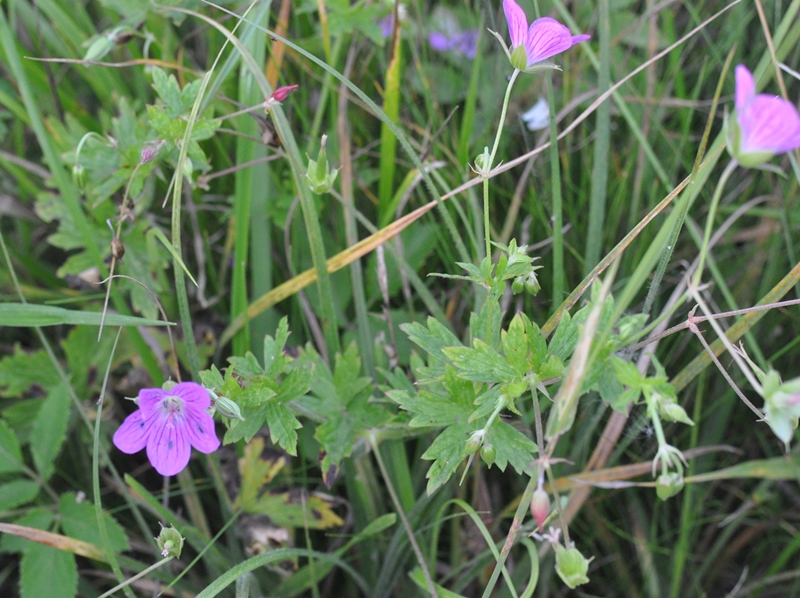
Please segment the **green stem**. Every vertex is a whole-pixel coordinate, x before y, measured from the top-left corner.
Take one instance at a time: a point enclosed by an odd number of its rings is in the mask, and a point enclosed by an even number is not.
[[[111,596],[119,590],[127,586],[170,561],[175,557],[172,556],[168,556],[132,577],[123,583],[113,588],[100,596],[99,598],[106,598]]]
[[[92,482],[93,486],[93,498],[96,520],[108,561],[114,574],[121,583],[125,583],[123,574],[111,544],[102,508],[99,474],[100,452],[100,423],[102,419],[103,404],[112,363],[122,328],[119,328],[113,344],[98,403],[93,434]],[[130,588],[125,587],[124,591],[128,598],[136,598]]]
[[[705,229],[703,242],[700,249],[699,263],[692,280],[692,284],[695,288],[699,286],[701,280],[714,222],[716,212],[721,198],[722,192],[728,179],[737,165],[736,160],[731,160],[726,167],[720,178],[712,198]]]
[[[520,73],[520,69],[515,69],[509,80],[503,103],[499,122],[488,164],[483,165],[483,169],[487,172],[491,170],[501,137],[510,97],[511,91],[516,79]],[[483,182],[484,200],[484,225],[485,245],[486,257],[491,256],[490,234],[489,213],[489,191],[488,186],[489,182],[489,178],[484,178]]]

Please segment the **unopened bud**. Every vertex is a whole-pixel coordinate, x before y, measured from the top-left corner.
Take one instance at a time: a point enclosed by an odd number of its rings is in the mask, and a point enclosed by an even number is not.
[[[214,407],[219,414],[230,420],[236,419],[237,420],[244,421],[245,419],[242,415],[238,404],[231,400],[230,398],[222,396],[215,396]]]
[[[487,443],[480,448],[480,455],[483,460],[487,465],[491,467],[494,463],[496,459],[497,451],[491,444]]]
[[[475,158],[475,172],[482,176],[487,176],[491,168],[491,155],[488,147],[484,147],[483,152]]]
[[[670,421],[683,423],[687,425],[694,425],[693,421],[688,416],[683,408],[675,402],[668,402],[660,405],[659,411],[661,415],[665,420]]]
[[[85,188],[85,168],[79,164],[75,164],[72,169],[72,179],[74,183],[78,188],[82,192]]]
[[[518,276],[513,279],[512,284],[512,294],[517,295],[525,290],[525,281],[523,276]]]
[[[154,144],[148,144],[143,146],[141,151],[140,160],[140,165],[143,165],[153,160],[157,155],[162,146],[166,143],[163,139]]]
[[[536,296],[541,289],[539,281],[535,271],[530,271],[524,278],[524,286],[526,293],[532,296]]]
[[[587,576],[588,566],[592,559],[587,559],[575,548],[565,548],[557,544],[554,545],[556,560],[556,572],[565,584],[571,589],[583,584],[588,583],[589,580]]]
[[[265,102],[265,112],[269,112],[271,108],[286,100],[290,93],[299,87],[299,85],[295,84],[293,85],[283,86],[276,89]]]
[[[543,530],[543,525],[546,519],[549,514],[551,505],[549,495],[544,489],[540,487],[534,492],[530,508],[532,514],[537,523],[539,530]]]
[[[465,445],[464,452],[465,456],[468,455],[474,455],[480,448],[483,442],[484,432],[482,429],[473,432],[468,440]]]
[[[658,477],[656,485],[657,496],[662,500],[666,500],[679,493],[683,488],[685,483],[682,475],[676,472],[662,474]]]
[[[321,141],[321,146],[316,161],[309,158],[309,162],[306,177],[309,183],[310,189],[317,194],[321,194],[329,192],[333,186],[338,173],[338,169],[330,169],[328,165],[326,150],[327,135],[323,135]]]

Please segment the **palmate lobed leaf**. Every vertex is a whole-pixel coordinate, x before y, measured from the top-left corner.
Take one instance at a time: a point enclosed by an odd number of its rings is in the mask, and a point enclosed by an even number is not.
[[[441,350],[451,361],[461,377],[467,380],[489,383],[502,382],[510,382],[518,377],[518,373],[500,353],[490,345],[479,339],[474,339],[473,348],[463,347],[446,347]]]

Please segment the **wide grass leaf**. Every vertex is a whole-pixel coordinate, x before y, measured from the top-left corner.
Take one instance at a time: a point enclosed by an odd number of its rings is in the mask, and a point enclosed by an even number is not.
[[[54,306],[17,303],[0,303],[0,326],[30,327],[60,325],[66,324],[99,326],[103,316],[102,312],[91,312],[66,309]],[[106,314],[105,321],[105,326],[152,326],[173,325],[172,323],[156,320],[116,314]]]

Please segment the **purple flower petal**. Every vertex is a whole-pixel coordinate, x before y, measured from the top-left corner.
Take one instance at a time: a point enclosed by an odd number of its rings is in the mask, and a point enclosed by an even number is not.
[[[572,37],[568,28],[554,19],[548,17],[544,17],[534,21],[528,30],[525,44],[528,61],[528,66],[544,60],[568,49],[572,46]]]
[[[511,39],[511,52],[520,45],[525,48],[526,65],[521,65],[523,56],[512,57],[512,66],[525,71],[533,71],[532,66],[568,49],[576,44],[591,39],[590,35],[583,34],[573,36],[565,25],[550,17],[544,17],[537,19],[528,27],[524,12],[514,0],[502,0]]]
[[[477,51],[477,44],[479,33],[477,29],[475,30],[470,30],[459,33],[456,37],[456,48],[459,53],[470,59],[474,59]]]
[[[210,405],[210,397],[207,390],[201,385],[194,382],[185,382],[176,385],[168,391],[168,395],[180,397],[187,405],[191,405],[200,409],[207,409]]]
[[[509,30],[509,34],[511,39],[511,49],[521,45],[525,44],[527,25],[527,19],[523,10],[514,0],[503,0],[503,7]]]
[[[175,475],[184,469],[189,462],[191,449],[190,444],[185,435],[185,428],[180,424],[170,422],[169,418],[158,418],[152,428],[147,444],[147,457],[155,469],[163,476],[170,476]]]
[[[140,409],[144,412],[146,417],[151,413],[156,410],[162,399],[170,393],[160,388],[155,388],[153,389],[140,389],[138,396],[138,404]]]
[[[143,414],[142,409],[139,409],[127,416],[122,425],[118,428],[113,437],[113,442],[115,446],[123,452],[128,454],[132,454],[144,449],[147,443],[149,428]]]
[[[739,64],[735,70],[736,88],[735,97],[736,119],[732,127],[729,148],[736,161],[746,166],[755,166],[767,160],[773,155],[786,152],[800,147],[800,116],[793,104],[779,97],[763,94],[756,95],[754,78],[747,68]]]
[[[164,476],[172,476],[184,469],[189,462],[192,446],[205,453],[209,453],[219,448],[220,442],[216,435],[213,418],[205,411],[210,405],[210,393],[202,386],[192,381],[175,385],[168,390],[158,389],[142,389],[139,394],[140,409],[127,417],[114,436],[114,444],[125,453],[134,453],[146,447],[148,459],[157,471]]]
[[[188,409],[187,416],[182,431],[192,446],[199,451],[207,454],[219,449],[220,442],[216,435],[213,418],[204,411],[197,413],[192,409]]]
[[[738,114],[738,120],[742,133],[740,152],[745,153],[767,151],[776,154],[787,152],[800,146],[800,118],[794,106],[789,102],[781,98],[764,95],[758,95],[747,103],[745,108]]]
[[[742,112],[747,104],[755,94],[755,82],[753,77],[747,68],[742,65],[738,65],[735,70],[735,85],[736,89],[735,100],[735,107],[738,112]]]

